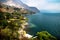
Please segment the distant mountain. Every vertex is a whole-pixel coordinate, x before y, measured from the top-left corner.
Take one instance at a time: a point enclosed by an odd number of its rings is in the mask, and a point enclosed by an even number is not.
[[[31,10],[35,12],[41,12],[35,7],[30,7],[30,11]]]
[[[24,7],[24,8],[34,12],[41,12],[35,7],[30,7],[22,2],[20,1],[19,0],[19,4]]]
[[[13,1],[13,0],[0,0],[0,1],[2,4],[8,5],[8,6],[13,6],[18,8],[23,8],[27,10],[29,10],[34,12],[39,12],[39,10],[36,7],[30,7],[22,2],[20,0],[18,1],[16,0],[16,1]],[[17,1],[17,2],[16,1]]]
[[[19,1],[18,4],[22,6],[23,6],[23,8],[27,9],[34,12],[41,12],[35,7],[30,7],[22,2],[23,1]],[[15,3],[17,3],[16,1]]]
[[[22,2],[20,1],[19,0],[19,4],[24,7],[24,8],[34,12],[41,12],[35,7],[30,7]]]
[[[27,9],[34,12],[41,12],[35,7],[30,7],[22,2],[21,1],[17,2],[26,9]]]

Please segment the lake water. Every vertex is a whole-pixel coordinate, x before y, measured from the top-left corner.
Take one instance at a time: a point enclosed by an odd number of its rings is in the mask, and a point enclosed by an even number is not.
[[[45,31],[47,31],[53,35],[59,38],[60,38],[60,13],[37,13],[29,16],[30,24],[31,25],[29,29],[28,28],[29,32],[28,33],[32,34],[36,34],[36,32]]]

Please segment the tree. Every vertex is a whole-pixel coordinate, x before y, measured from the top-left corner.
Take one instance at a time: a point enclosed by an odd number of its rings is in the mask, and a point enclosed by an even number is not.
[[[17,14],[19,13],[12,13],[4,12],[0,12],[0,36],[1,34],[0,38],[1,36],[0,40],[18,40],[19,39],[18,36],[19,38],[18,34],[19,36],[18,31],[20,27],[20,15]]]
[[[37,39],[40,40],[57,40],[56,37],[53,36],[46,31],[41,31],[43,32],[37,32]]]

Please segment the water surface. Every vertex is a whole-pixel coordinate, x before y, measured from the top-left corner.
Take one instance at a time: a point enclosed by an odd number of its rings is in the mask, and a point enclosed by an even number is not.
[[[31,28],[30,26],[29,33],[32,34],[36,34],[36,32],[43,31],[47,31],[53,35],[57,37],[60,37],[60,13],[36,13],[38,14],[31,15],[29,16],[30,22],[31,24],[32,22]],[[32,26],[33,24],[34,26],[35,27]]]

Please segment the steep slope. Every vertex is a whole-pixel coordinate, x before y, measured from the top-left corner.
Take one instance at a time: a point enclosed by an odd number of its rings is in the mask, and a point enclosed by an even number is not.
[[[12,6],[20,8],[22,8],[35,12],[39,12],[39,10],[38,9],[34,7],[30,7],[19,0],[20,1],[14,0],[16,1],[12,0],[0,0],[0,2],[6,5]]]
[[[35,12],[41,12],[35,7],[30,7],[30,11],[31,10]]]

